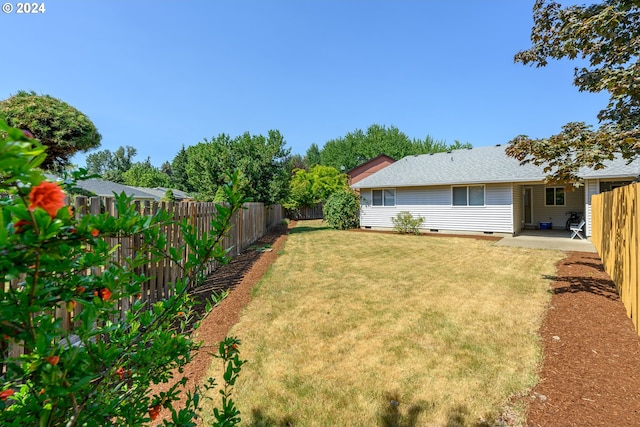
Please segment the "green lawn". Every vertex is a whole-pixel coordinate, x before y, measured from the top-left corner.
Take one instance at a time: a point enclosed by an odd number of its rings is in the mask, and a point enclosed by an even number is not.
[[[293,229],[278,260],[256,288],[253,299],[230,334],[242,339],[242,357],[248,360],[237,384],[234,397],[242,413],[243,425],[264,426],[396,426],[446,426],[489,425],[504,411],[522,420],[523,408],[508,405],[510,396],[525,394],[536,382],[541,353],[537,332],[550,296],[548,282],[544,277],[553,275],[562,252],[492,246],[492,242],[465,238],[382,234],[331,230],[318,221],[307,221]],[[216,363],[208,375],[222,378]]]

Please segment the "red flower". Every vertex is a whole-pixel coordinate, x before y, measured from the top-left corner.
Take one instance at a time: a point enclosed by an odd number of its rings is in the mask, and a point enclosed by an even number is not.
[[[14,226],[16,233],[20,234],[21,233],[24,231],[22,227],[29,225],[29,222],[25,220],[21,219],[14,223]]]
[[[59,209],[65,206],[64,199],[64,194],[61,188],[57,184],[50,182],[44,181],[31,189],[29,197],[31,204],[28,209],[32,211],[39,207],[45,210],[53,218],[55,217]]]
[[[80,294],[84,293],[86,289],[84,286],[79,286],[77,289],[77,293]]]
[[[99,234],[99,230],[97,229],[92,229],[91,234],[93,237],[97,237]]]
[[[159,414],[161,410],[161,406],[158,404],[151,408],[150,408],[148,412],[150,417],[152,421],[155,421]]]
[[[101,289],[97,291],[94,291],[94,296],[99,296],[103,301],[109,300],[112,294],[110,290],[106,287]]]
[[[57,365],[59,362],[59,356],[57,356],[53,355],[55,356],[50,356],[46,358],[45,357],[45,361],[53,365]]]
[[[1,400],[5,400],[9,397],[11,396],[15,393],[13,389],[8,389],[0,392],[0,398]]]
[[[123,380],[125,375],[125,370],[121,367],[119,367],[119,368],[115,370],[115,375],[121,380]]]

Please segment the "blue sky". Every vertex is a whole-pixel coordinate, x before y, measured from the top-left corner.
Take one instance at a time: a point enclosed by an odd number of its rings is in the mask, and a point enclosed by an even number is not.
[[[597,122],[596,113],[606,105],[606,95],[581,93],[572,85],[574,62],[554,62],[542,69],[513,63],[514,53],[529,47],[533,0],[359,0],[252,1],[184,0],[46,0],[45,13],[36,15],[0,14],[0,34],[4,48],[0,81],[0,100],[24,89],[62,99],[89,116],[103,136],[101,149],[115,150],[122,144],[138,148],[137,161],[149,156],[155,166],[173,158],[182,145],[190,146],[224,132],[233,136],[247,132],[266,135],[269,129],[279,129],[293,153],[304,154],[312,142],[321,146],[327,141],[373,124],[395,126],[412,138],[431,137],[451,143],[457,140],[478,146],[505,143],[520,133],[542,138],[558,132],[567,121]],[[83,154],[74,159],[81,167],[85,163]]]

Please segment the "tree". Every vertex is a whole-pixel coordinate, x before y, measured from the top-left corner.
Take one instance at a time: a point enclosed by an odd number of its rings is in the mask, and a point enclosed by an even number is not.
[[[289,160],[288,164],[291,171],[292,172],[297,169],[300,169],[309,170],[310,166],[307,157],[299,154],[295,154],[290,157]]]
[[[312,143],[306,153],[306,157],[308,165],[310,168],[316,165],[321,163],[321,155],[320,150],[317,144],[316,143]]]
[[[188,179],[187,168],[187,151],[183,145],[179,152],[175,156],[171,163],[171,176],[174,186],[178,189],[188,192],[192,192],[195,190],[192,185],[191,186]]]
[[[447,151],[453,149],[472,147],[470,144],[460,144],[457,140],[455,145],[449,145],[442,141],[437,141],[428,136],[423,140],[410,138],[394,126],[388,127],[373,124],[364,132],[359,129],[349,133],[345,137],[328,141],[320,151],[321,165],[331,166],[342,171],[346,171],[367,161],[381,154],[385,154],[397,160],[409,155],[433,153]],[[311,165],[312,146],[307,154]]]
[[[132,167],[122,174],[123,182],[126,185],[151,188],[156,187],[171,187],[171,181],[170,177],[157,168],[152,165],[149,158],[143,162],[137,162]]]
[[[129,170],[134,163],[133,158],[137,155],[137,150],[133,146],[120,147],[116,151],[112,152],[108,149],[89,154],[86,159],[86,168],[89,173],[101,175],[103,179],[119,183],[124,183],[123,174]]]
[[[330,196],[337,191],[345,191],[348,189],[347,176],[336,169],[329,166],[315,165],[308,172],[302,169],[296,170],[290,182],[289,196],[284,204],[286,208],[294,210],[305,206],[313,206],[318,203],[327,201]]]
[[[638,60],[640,53],[640,6],[637,0],[605,0],[595,4],[563,7],[552,0],[537,0],[533,9],[534,24],[531,35],[532,47],[516,54],[515,61],[540,67],[546,66],[549,59],[579,58],[589,63],[574,70],[574,84],[580,91],[597,92],[608,91],[610,96],[608,105],[597,114],[601,125],[596,129],[582,122],[572,122],[563,126],[560,133],[547,138],[532,139],[525,135],[521,135],[511,140],[506,153],[524,163],[530,162],[536,165],[543,166],[550,182],[577,182],[578,167],[585,166],[599,169],[604,167],[603,161],[613,159],[617,153],[630,161],[640,156],[640,67]]]
[[[38,95],[34,92],[20,91],[14,95],[0,102],[0,119],[4,120],[11,126],[27,130],[47,148],[45,161],[40,165],[44,170],[58,171],[67,166],[71,157],[77,152],[83,152],[100,146],[101,136],[94,125],[88,117],[72,106],[56,98],[46,95]]]
[[[186,156],[185,169],[188,184],[199,192],[199,197],[204,200],[213,200],[219,187],[228,181],[230,174],[235,170],[240,171],[245,185],[242,189],[254,200],[270,204],[277,203],[283,200],[287,195],[290,176],[288,165],[290,150],[285,148],[285,141],[279,131],[271,130],[266,137],[262,135],[252,135],[247,132],[240,136],[233,138],[225,134],[221,134],[210,141],[206,139],[202,142],[186,149]],[[175,164],[177,157],[174,161],[174,173],[178,182],[178,169]]]

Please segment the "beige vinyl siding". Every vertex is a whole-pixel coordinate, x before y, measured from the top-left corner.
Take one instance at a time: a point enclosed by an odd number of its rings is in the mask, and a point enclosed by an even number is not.
[[[591,225],[592,221],[591,208],[591,197],[596,194],[600,194],[600,182],[596,178],[591,180],[586,180],[585,183],[585,208],[584,206],[585,213],[584,217],[586,221],[585,234],[587,236],[591,236]]]
[[[409,211],[415,216],[426,218],[421,228],[425,230],[487,232],[513,233],[512,184],[485,185],[485,206],[452,206],[452,193],[451,186],[396,188],[396,207],[374,207],[366,204],[366,200],[371,200],[371,190],[362,191],[364,199],[361,203],[361,227],[393,227],[391,220],[398,212]]]
[[[585,206],[584,203],[584,192],[580,189],[576,189],[572,191],[565,191],[565,206],[545,206],[545,189],[548,187],[544,185],[532,185],[534,213],[533,211],[533,223],[537,225],[541,222],[551,222],[554,229],[564,229],[568,217],[567,212],[572,211],[580,212],[584,215]],[[557,186],[548,186],[551,187],[559,187]]]
[[[392,228],[393,226],[391,218],[396,216],[400,210],[397,209],[398,203],[398,190],[396,190],[395,200],[396,206],[392,207],[388,206],[373,206],[373,197],[371,189],[361,191],[360,227],[385,228]]]
[[[517,185],[513,184],[512,187],[513,211],[513,224],[515,233],[520,232],[524,227],[524,196],[523,198],[524,186],[522,185]]]

